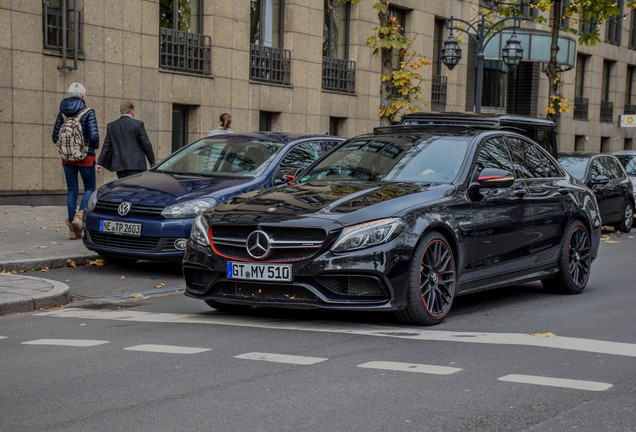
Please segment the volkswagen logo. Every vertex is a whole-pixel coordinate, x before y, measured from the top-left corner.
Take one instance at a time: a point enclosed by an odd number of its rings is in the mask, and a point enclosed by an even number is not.
[[[268,234],[260,230],[256,230],[251,233],[247,238],[246,245],[246,249],[250,256],[256,259],[264,259],[269,255],[270,251],[270,244],[271,240]]]
[[[131,208],[131,203],[129,202],[122,202],[118,207],[118,214],[121,216],[126,216],[129,212]]]

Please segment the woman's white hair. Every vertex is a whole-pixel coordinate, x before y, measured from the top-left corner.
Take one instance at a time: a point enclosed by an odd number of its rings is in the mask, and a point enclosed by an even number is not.
[[[81,97],[82,94],[86,93],[86,89],[82,84],[74,82],[75,83],[70,84],[68,91],[68,94],[72,97]]]

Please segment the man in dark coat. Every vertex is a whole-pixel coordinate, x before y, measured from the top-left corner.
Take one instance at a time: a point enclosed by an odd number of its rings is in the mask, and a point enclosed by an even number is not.
[[[99,172],[101,167],[117,173],[118,179],[142,172],[147,169],[145,158],[152,166],[155,162],[154,153],[143,122],[134,119],[135,112],[133,103],[129,101],[122,103],[120,107],[121,118],[107,125],[107,132],[99,158],[97,162]]]

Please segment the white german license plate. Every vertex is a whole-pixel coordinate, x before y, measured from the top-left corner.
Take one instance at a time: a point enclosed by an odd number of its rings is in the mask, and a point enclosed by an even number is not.
[[[141,236],[141,232],[142,224],[140,223],[119,222],[117,221],[101,220],[99,230],[101,232],[123,235],[134,236]]]
[[[261,264],[241,262],[227,262],[227,277],[234,279],[269,281],[291,281],[291,265],[273,264]]]

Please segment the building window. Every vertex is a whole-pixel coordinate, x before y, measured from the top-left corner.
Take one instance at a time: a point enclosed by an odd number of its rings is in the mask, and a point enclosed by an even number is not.
[[[561,8],[559,12],[560,14],[559,19],[560,27],[562,30],[566,30],[569,28],[570,24],[570,19],[567,15],[567,12],[570,5],[570,0],[562,0],[560,4]],[[554,11],[556,12],[556,8]]]
[[[489,107],[497,109],[505,109],[506,104],[507,86],[507,68],[503,62],[504,61],[490,60],[484,60],[483,76],[482,99],[481,103],[483,107]]]
[[[250,79],[287,85],[291,84],[291,51],[283,49],[284,19],[284,0],[250,0]]]
[[[431,106],[434,111],[444,111],[446,106],[447,86],[447,77],[442,75],[442,63],[440,60],[440,51],[442,47],[445,25],[445,20],[440,18],[435,18],[435,24],[434,31],[432,71],[433,71],[432,80]]]
[[[626,76],[625,97],[625,101],[624,114],[636,114],[636,101],[633,96],[634,88],[634,80],[636,76],[636,66],[631,65],[627,65]]]
[[[631,12],[630,33],[629,48],[634,49],[636,49],[636,14],[632,13]]]
[[[83,52],[83,44],[82,11],[77,9],[77,1],[57,0],[43,0],[43,41],[44,49],[58,51],[62,52],[64,47],[68,53],[75,53],[75,47],[77,42],[78,52]]]
[[[201,0],[160,0],[159,4],[160,36],[160,68],[210,75],[211,71],[211,40],[210,36],[202,34],[203,21],[201,11]]]
[[[585,89],[586,69],[588,60],[588,56],[579,54],[578,53],[577,57],[575,84],[575,93],[574,110],[573,115],[575,119],[586,120],[588,119],[588,112],[589,100],[585,96]]]
[[[585,146],[586,138],[584,135],[575,135],[575,143],[574,150],[578,152],[581,151],[581,152],[585,150]]]
[[[623,4],[623,0],[618,0],[616,6],[620,11],[618,15],[614,15],[609,18],[607,22],[606,31],[606,37],[605,42],[616,45],[620,45],[621,43],[622,22]]]
[[[260,111],[259,114],[259,131],[267,132],[268,131],[272,131],[276,129],[279,113],[274,112]]]
[[[187,106],[179,105],[173,105],[172,112],[172,153],[188,144],[188,130],[189,110]]]
[[[624,150],[633,150],[633,139],[631,138],[625,138],[624,141]]]
[[[329,135],[334,136],[339,136],[342,132],[342,130],[343,124],[345,120],[344,118],[336,117],[329,117]]]
[[[351,93],[355,93],[355,77],[356,67],[355,62],[348,60],[349,52],[349,37],[350,3],[345,5],[335,0],[324,0],[323,46],[322,89]]]
[[[604,60],[603,65],[602,78],[601,99],[600,122],[612,122],[613,116],[613,104],[610,99],[611,91],[611,75],[613,67],[613,61]]]
[[[603,153],[610,153],[610,144],[611,140],[610,137],[601,137],[601,145],[600,152]]]

